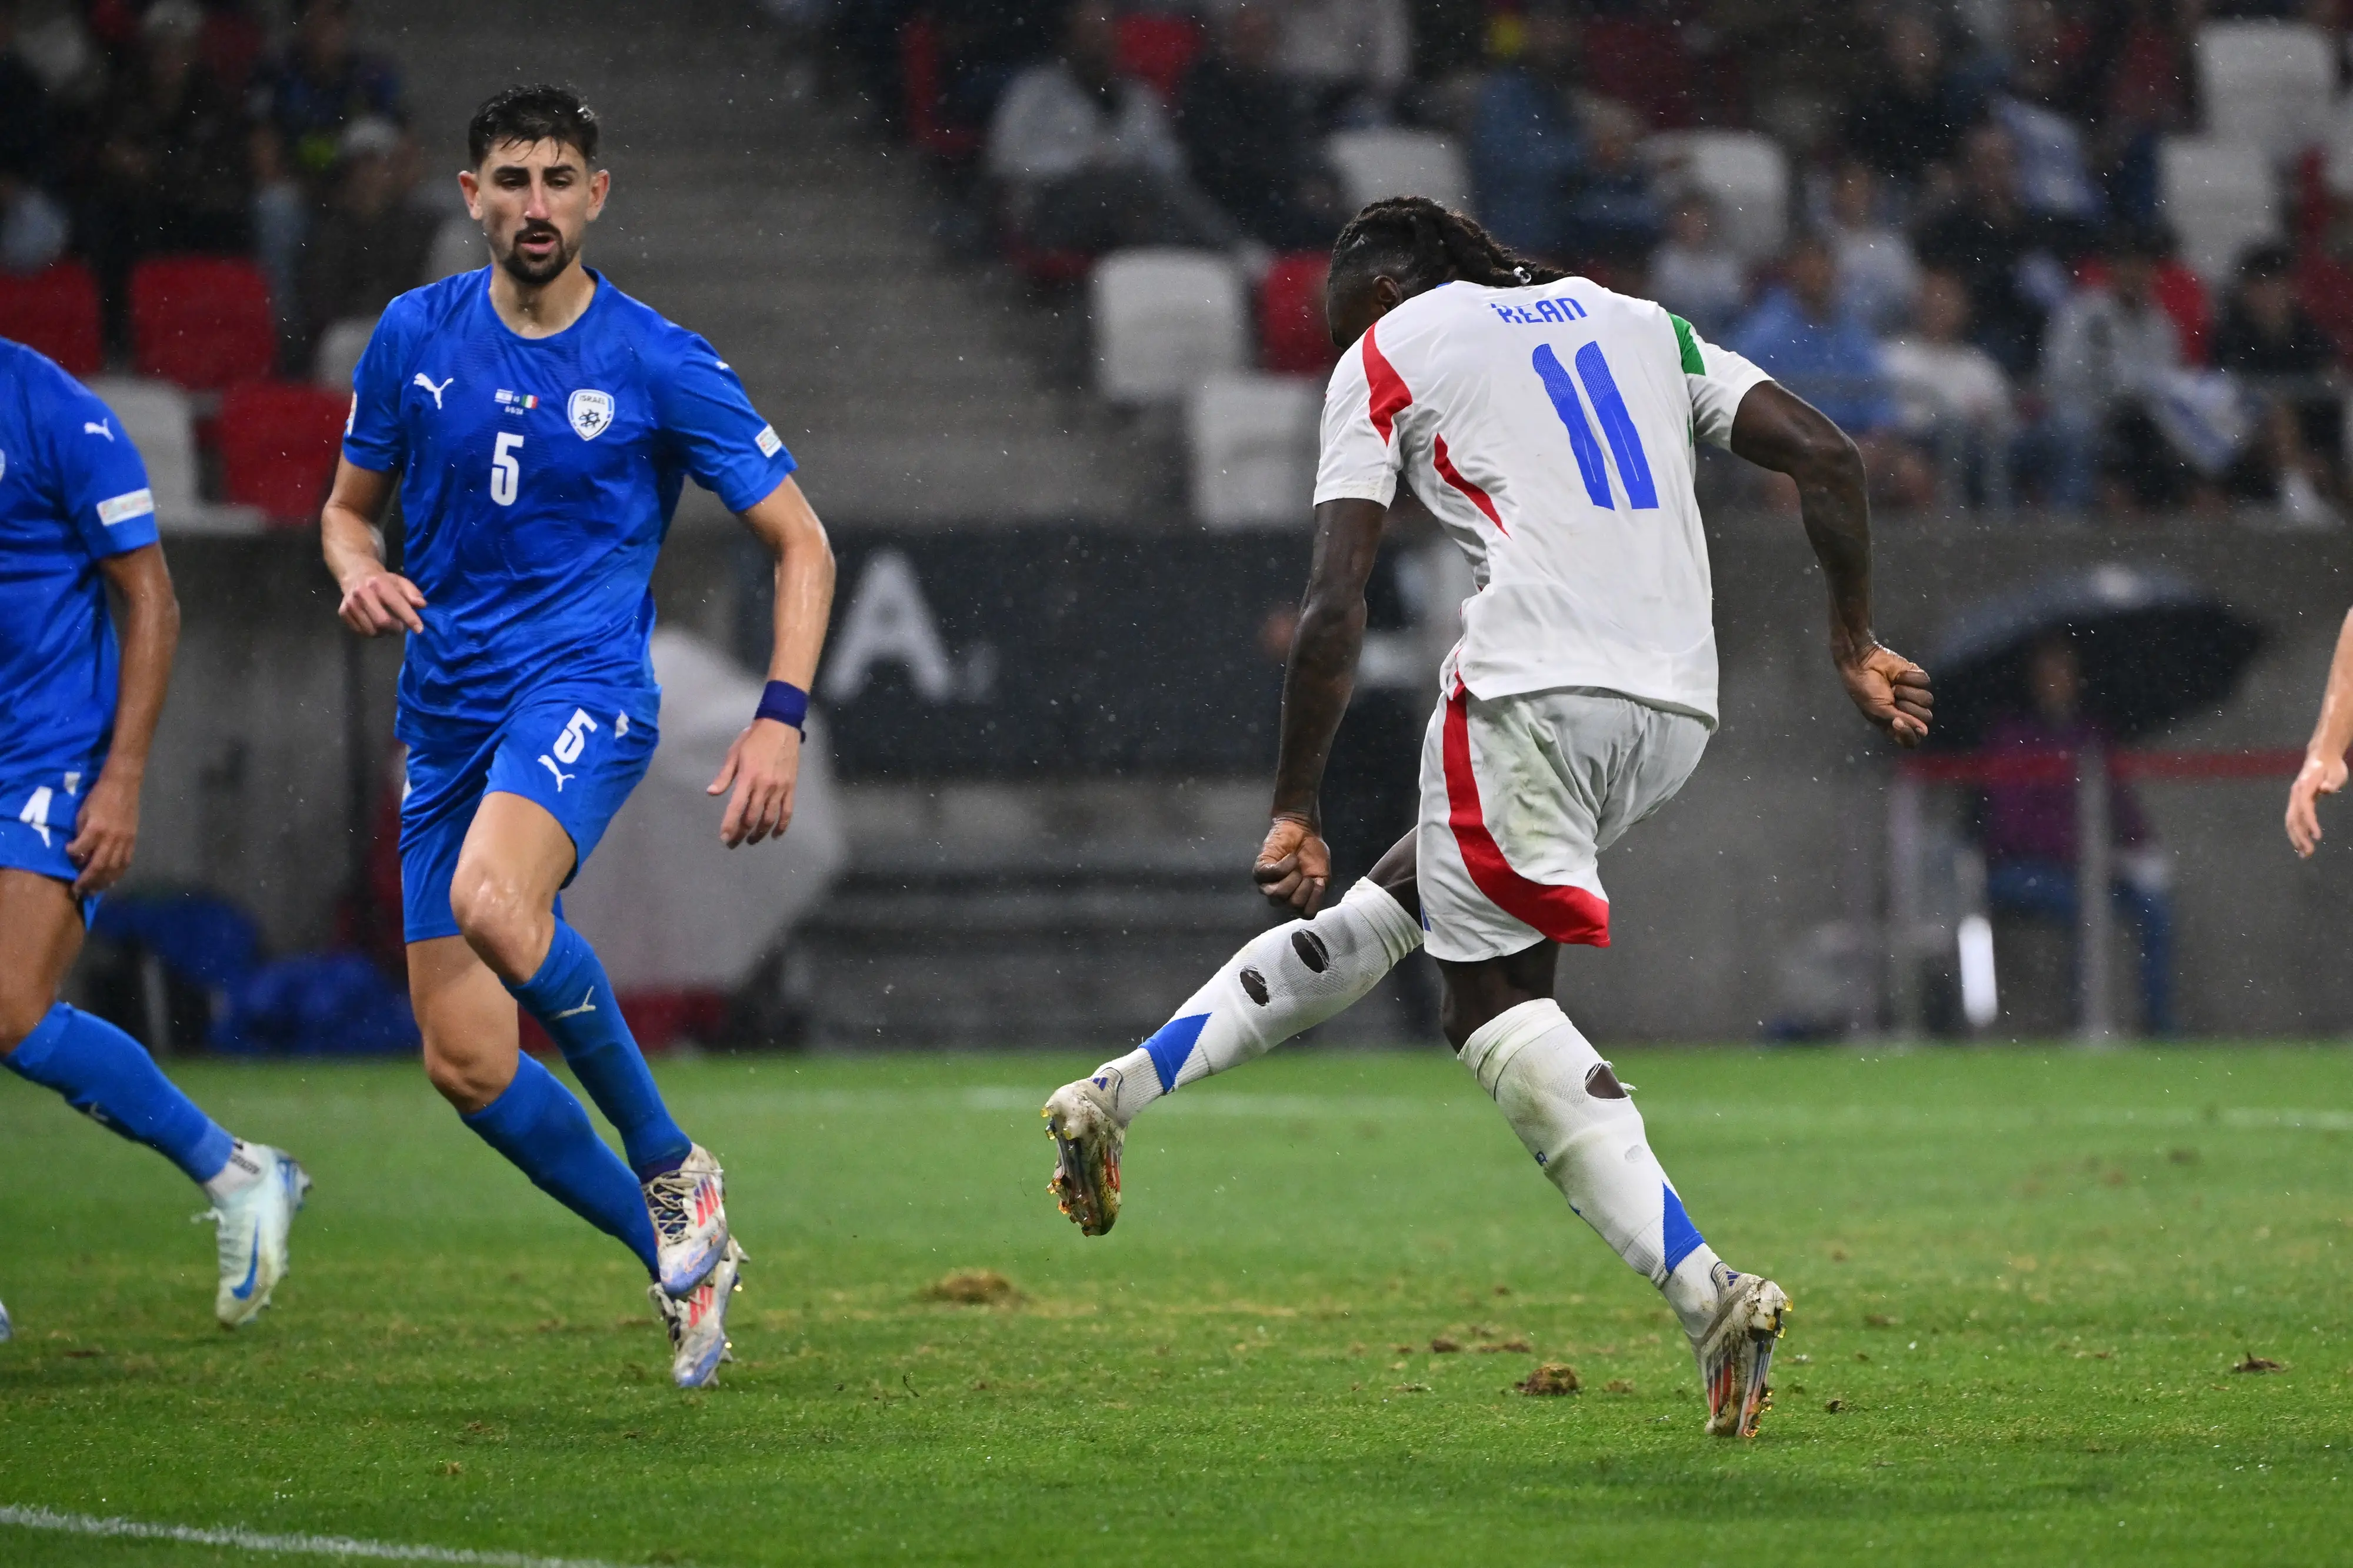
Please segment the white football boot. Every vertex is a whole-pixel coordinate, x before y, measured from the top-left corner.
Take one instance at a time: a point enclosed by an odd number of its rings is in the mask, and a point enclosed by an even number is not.
[[[652,1177],[641,1184],[657,1238],[658,1276],[661,1289],[678,1299],[690,1295],[713,1270],[726,1251],[730,1237],[723,1202],[723,1171],[714,1157],[696,1143],[678,1170]]]
[[[262,1161],[261,1174],[195,1219],[217,1223],[218,1283],[215,1310],[222,1326],[234,1329],[249,1322],[269,1303],[273,1289],[289,1271],[289,1235],[293,1215],[302,1207],[312,1182],[301,1166],[285,1152],[265,1145],[246,1144],[243,1152]]]
[[[1048,1190],[1058,1198],[1060,1210],[1089,1236],[1105,1235],[1114,1225],[1120,1207],[1120,1167],[1124,1131],[1115,1117],[1110,1095],[1092,1079],[1081,1079],[1059,1089],[1042,1109],[1057,1149],[1057,1164]]]
[[[706,1387],[713,1382],[720,1363],[732,1359],[724,1325],[732,1295],[740,1289],[740,1266],[745,1259],[741,1248],[730,1238],[702,1282],[683,1297],[673,1296],[659,1284],[649,1284],[648,1293],[666,1326],[673,1349],[672,1382],[681,1389]]]
[[[1767,1379],[1771,1359],[1791,1305],[1782,1288],[1760,1276],[1734,1272],[1718,1264],[1724,1274],[1718,1304],[1706,1330],[1692,1342],[1708,1406],[1704,1430],[1712,1435],[1755,1437],[1761,1415],[1770,1404]]]

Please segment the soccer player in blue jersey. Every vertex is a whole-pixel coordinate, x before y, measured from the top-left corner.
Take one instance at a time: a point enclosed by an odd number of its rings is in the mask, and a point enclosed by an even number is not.
[[[710,488],[776,555],[775,637],[766,692],[709,790],[732,793],[718,830],[731,847],[782,833],[790,817],[803,720],[830,607],[834,564],[824,531],[791,476],[795,462],[710,344],[628,297],[579,259],[584,237],[609,193],[595,115],[568,89],[537,86],[501,91],[474,115],[461,186],[494,264],[400,296],[385,311],[358,367],[342,462],[322,517],[323,553],[342,590],[341,618],[363,635],[407,630],[396,728],[408,748],[400,844],[410,985],[430,1079],[470,1127],[546,1192],[630,1247],[655,1279],[649,1292],[671,1332],[678,1384],[707,1384],[725,1352],[724,1314],[743,1256],[727,1230],[721,1166],[670,1118],[596,953],[563,917],[558,898],[650,763],[660,696],[649,667],[650,574],[685,477]],[[543,1026],[625,1145],[617,1159],[570,1091],[518,1048],[516,1001]],[[403,573],[387,570],[374,530],[397,482],[406,533]]]
[[[98,1122],[164,1155],[207,1192],[219,1229],[216,1317],[227,1328],[251,1321],[288,1268],[288,1234],[310,1178],[281,1151],[234,1139],[167,1079],[138,1043],[111,1025],[58,1000],[99,896],[128,869],[138,836],[142,779],[165,694],[177,636],[178,607],[158,539],[152,493],[141,458],[108,407],[55,363],[29,348],[0,338],[0,1059],[16,1075],[55,1090]],[[106,593],[111,584],[126,605],[123,643],[118,650]]]

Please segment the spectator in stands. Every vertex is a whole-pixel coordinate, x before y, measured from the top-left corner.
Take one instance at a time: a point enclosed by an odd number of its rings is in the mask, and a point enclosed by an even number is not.
[[[1879,182],[1870,163],[1851,155],[1840,164],[1830,189],[1830,219],[1825,231],[1836,256],[1839,295],[1843,305],[1874,332],[1892,331],[1910,318],[1921,273],[1910,238],[1887,221],[1880,200]]]
[[[2009,133],[2015,153],[2020,201],[2027,210],[2043,217],[2083,226],[2095,225],[2104,211],[2105,196],[2091,174],[2084,125],[2066,110],[2061,68],[2062,35],[2052,0],[2021,0],[2012,20],[2012,45],[2006,85],[1991,97],[1990,117]]]
[[[22,274],[38,271],[63,254],[69,234],[69,221],[43,182],[49,173],[47,90],[39,77],[15,49],[18,9],[16,0],[0,0],[0,270]]]
[[[2203,6],[2200,0],[2093,0],[2081,46],[2072,51],[2058,99],[2078,119],[2096,128],[2091,152],[2095,175],[2105,184],[2108,215],[2113,221],[2141,224],[2156,218],[2159,205],[2158,151],[2163,134],[2194,129],[2189,93],[2197,76],[2190,31]]]
[[[1968,341],[1969,297],[1965,284],[1955,274],[1930,270],[1920,279],[1914,317],[1908,330],[1883,344],[1883,360],[1899,408],[1901,430],[1936,466],[1939,490],[1949,505],[1966,499],[1999,510],[2010,500],[2010,447],[2016,425],[2010,381],[1989,355]]]
[[[1469,158],[1478,216],[1493,236],[1512,249],[1549,259],[1566,258],[1573,247],[1567,228],[1569,205],[1588,164],[1585,133],[1573,97],[1578,79],[1578,25],[1564,0],[1533,0],[1523,18],[1523,45],[1517,58],[1490,70],[1479,84],[1469,131]]]
[[[1994,123],[1980,123],[1968,132],[1964,142],[1962,187],[1956,204],[1920,230],[1916,247],[1923,265],[1957,274],[1968,285],[1976,340],[2013,379],[2032,374],[2047,311],[2067,292],[2068,276],[2052,247],[2049,226],[2028,212],[2019,196],[2011,143],[2008,132]]]
[[[1933,170],[1953,160],[1964,131],[1976,116],[1970,94],[1956,74],[1947,68],[1944,39],[1934,18],[1923,13],[1905,8],[1888,17],[1881,39],[1881,66],[1861,95],[1848,105],[1840,129],[1843,144],[1911,193],[1930,184]]]
[[[140,257],[168,252],[246,252],[253,244],[253,124],[239,100],[201,67],[196,51],[204,16],[192,0],[157,0],[140,23],[138,48],[96,118],[100,132],[95,178],[77,216],[86,245],[118,318],[129,271]]]
[[[301,293],[305,317],[305,342],[312,343],[336,321],[377,316],[396,295],[420,285],[439,221],[438,215],[412,202],[417,178],[412,148],[398,127],[386,121],[363,118],[344,129],[340,155],[326,182],[326,199],[305,247]]]
[[[2052,315],[2042,352],[2044,390],[2052,406],[2046,430],[2049,500],[2063,510],[2081,510],[2092,502],[2098,484],[2111,507],[2178,505],[2189,492],[2192,475],[2152,417],[2150,401],[2184,363],[2179,330],[2154,293],[2155,262],[2164,241],[2143,227],[2114,233],[2102,247],[2105,279],[2080,287]]]
[[[1657,243],[1662,227],[1662,216],[1650,166],[1640,153],[1641,123],[1630,108],[1614,99],[1588,98],[1582,108],[1588,155],[1584,175],[1568,206],[1568,255],[1605,274],[1638,267]]]
[[[2079,846],[2075,784],[2063,781],[1990,783],[1983,791],[1979,837],[1987,865],[1987,900],[1994,910],[2053,921],[2073,929],[2077,919]],[[2110,894],[2138,931],[2142,1026],[2150,1036],[2169,1036],[2176,1028],[2171,1005],[2169,868],[2131,787],[2122,780],[2112,780],[2109,795],[2111,832],[2118,852]],[[1997,721],[1989,728],[1984,749],[1992,756],[2070,752],[2109,744],[2100,727],[2082,712],[2083,677],[2078,656],[2070,637],[2060,633],[2037,643],[2030,657],[2027,683],[2031,704],[2026,710]]]
[[[1677,202],[1670,213],[1665,240],[1652,255],[1647,293],[1694,324],[1704,338],[1725,338],[1746,303],[1746,274],[1739,258],[1715,237],[1714,205],[1705,196],[1693,194]]]
[[[1282,0],[1278,64],[1284,73],[1309,85],[1326,123],[1346,125],[1380,124],[1391,118],[1397,96],[1412,74],[1412,41],[1408,0]]]
[[[1304,85],[1282,73],[1277,65],[1278,17],[1266,0],[1245,0],[1222,18],[1215,47],[1190,68],[1180,88],[1176,122],[1190,170],[1198,186],[1254,239],[1275,249],[1327,248],[1345,215],[1336,181],[1317,154],[1312,106]]]
[[[2260,408],[2256,438],[2232,474],[2232,489],[2242,496],[2276,501],[2290,517],[2303,521],[2330,521],[2335,515],[2323,496],[2336,490],[2343,441],[2344,404],[2332,343],[2298,302],[2294,290],[2295,257],[2284,244],[2252,248],[2241,262],[2237,289],[2215,334],[2215,366],[2239,378]]]
[[[1067,11],[1060,53],[1017,76],[998,104],[988,139],[987,168],[1006,192],[1008,218],[1017,233],[1039,248],[1092,253],[1121,247],[1147,245],[1223,246],[1240,242],[1240,229],[1187,180],[1182,151],[1155,89],[1119,70],[1115,12],[1101,0],[1080,0]]]

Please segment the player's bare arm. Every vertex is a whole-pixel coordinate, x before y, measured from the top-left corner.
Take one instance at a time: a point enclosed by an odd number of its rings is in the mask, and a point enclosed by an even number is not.
[[[2353,612],[2349,612],[2340,629],[2316,724],[2307,745],[2305,759],[2292,784],[2285,817],[2286,833],[2297,856],[2309,858],[2324,837],[2316,808],[2319,795],[2338,794],[2348,780],[2347,750],[2353,745]]]
[[[382,557],[378,523],[392,493],[396,476],[366,469],[340,458],[333,485],[321,518],[322,555],[341,591],[338,616],[350,629],[373,637],[399,628],[420,633],[424,626],[418,613],[427,600],[412,581],[387,569]]]
[[[1927,672],[1880,643],[1872,627],[1870,526],[1863,463],[1852,441],[1829,418],[1775,383],[1754,386],[1742,400],[1730,434],[1731,449],[1745,459],[1792,478],[1799,489],[1803,524],[1829,586],[1831,655],[1851,699],[1867,720],[1902,746],[1915,747],[1926,738],[1934,699]]]
[[[80,811],[68,856],[79,869],[74,889],[78,896],[101,892],[114,885],[129,868],[139,831],[141,790],[152,743],[167,689],[180,627],[180,608],[160,545],[153,544],[100,561],[100,569],[121,596],[124,606],[117,707],[112,738],[105,763]]]
[[[806,693],[811,687],[828,622],[835,580],[835,561],[825,529],[795,480],[787,477],[769,496],[741,515],[741,521],[774,554],[774,638],[767,679]],[[722,841],[731,847],[783,834],[791,819],[802,737],[801,729],[779,718],[755,717],[737,737],[707,792],[715,796],[733,788],[721,826]]]
[[[1320,835],[1320,786],[1332,744],[1350,700],[1367,617],[1365,591],[1377,554],[1388,508],[1370,500],[1329,500],[1315,508],[1316,535],[1309,581],[1286,667],[1272,822],[1252,873],[1262,891],[1275,905],[1312,916],[1325,898],[1330,879],[1330,854]]]

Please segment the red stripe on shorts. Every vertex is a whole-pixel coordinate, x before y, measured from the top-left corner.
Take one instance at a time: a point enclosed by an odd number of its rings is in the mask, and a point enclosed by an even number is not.
[[[1556,942],[1609,946],[1608,902],[1580,888],[1537,883],[1513,870],[1486,825],[1472,767],[1467,723],[1467,695],[1459,686],[1448,700],[1442,737],[1442,760],[1450,808],[1450,824],[1472,881],[1499,908]]]
[[[1435,469],[1445,481],[1466,497],[1504,533],[1509,535],[1488,493],[1461,475],[1451,461],[1442,435],[1435,437],[1433,460]]]
[[[1363,339],[1362,359],[1370,388],[1370,418],[1377,432],[1386,443],[1391,438],[1395,416],[1412,403],[1412,394],[1377,346],[1374,329],[1368,328]]]

